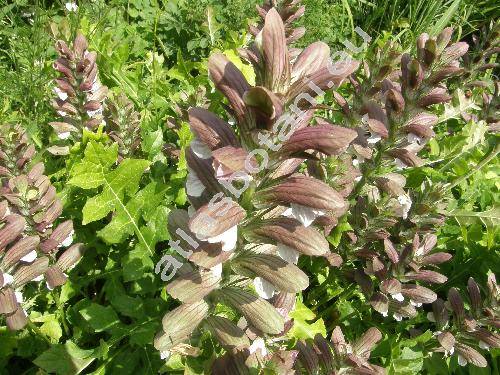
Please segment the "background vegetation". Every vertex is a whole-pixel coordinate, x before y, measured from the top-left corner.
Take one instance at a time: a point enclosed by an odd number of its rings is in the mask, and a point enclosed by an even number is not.
[[[0,319],[0,374],[27,374],[44,373],[73,374],[79,372],[100,374],[203,373],[204,363],[215,355],[209,337],[203,337],[204,349],[202,357],[183,359],[174,356],[166,366],[151,343],[165,312],[177,305],[153,269],[169,239],[166,222],[169,210],[186,205],[184,182],[187,173],[185,160],[170,150],[184,149],[191,137],[184,115],[188,106],[203,103],[204,97],[217,98],[208,79],[207,58],[214,51],[224,51],[240,67],[235,49],[243,47],[249,38],[247,26],[257,19],[254,0],[99,0],[78,2],[78,11],[68,11],[63,2],[16,0],[0,3],[0,123],[16,123],[27,129],[46,164],[46,171],[64,204],[63,218],[73,218],[76,241],[86,244],[87,250],[84,258],[72,272],[70,281],[54,292],[33,290],[30,328],[15,333],[8,331]],[[74,168],[84,149],[76,150],[66,159],[53,157],[45,150],[56,139],[48,123],[54,120],[52,81],[57,76],[51,65],[57,57],[53,44],[57,38],[72,40],[78,30],[88,37],[91,51],[97,51],[100,80],[114,93],[126,93],[140,116],[141,147],[138,156],[150,166],[148,172],[134,176],[132,185],[122,198],[127,204],[138,191],[150,205],[136,213],[137,227],[115,238],[106,237],[104,230],[109,221],[106,217],[87,217],[83,208],[88,200],[100,193],[99,188],[84,189],[76,181],[83,169]],[[442,162],[439,168],[427,168],[419,173],[435,182],[450,182],[467,174],[453,189],[453,198],[448,208],[458,213],[474,211],[482,214],[450,216],[438,234],[439,248],[455,256],[445,267],[448,282],[440,287],[443,292],[454,286],[463,287],[471,275],[485,281],[486,272],[500,270],[498,239],[499,164],[497,158],[476,173],[467,175],[492,149],[497,139],[486,136],[486,129],[473,122],[467,123],[456,114],[462,107],[472,105],[465,96],[457,96],[451,105],[441,110],[450,119],[438,129],[436,140],[428,150],[430,159]],[[500,8],[496,0],[411,0],[407,1],[333,0],[305,0],[306,14],[300,21],[308,30],[300,46],[319,40],[325,41],[333,50],[341,48],[343,40],[352,38],[356,25],[372,36],[372,47],[393,39],[403,50],[412,49],[417,36],[426,30],[432,36],[451,24],[457,31],[455,38],[470,41],[472,34],[500,16]],[[302,266],[310,276],[311,285],[303,295],[300,309],[296,313],[296,338],[312,337],[317,332],[330,334],[334,325],[343,324],[347,338],[354,338],[368,327],[362,316],[363,305],[348,286],[338,284],[335,273],[321,262],[305,260]],[[499,350],[490,352],[488,369],[460,368],[434,356],[424,358],[417,344],[402,340],[413,323],[394,322],[378,329],[387,334],[372,356],[395,374],[427,372],[433,374],[463,373],[480,374],[499,374]],[[116,160],[116,151],[109,147],[98,151]],[[420,183],[422,175],[409,175],[409,185]],[[212,105],[211,111],[222,112],[223,108]],[[103,175],[117,171],[113,165]],[[343,234],[339,225],[337,236]]]

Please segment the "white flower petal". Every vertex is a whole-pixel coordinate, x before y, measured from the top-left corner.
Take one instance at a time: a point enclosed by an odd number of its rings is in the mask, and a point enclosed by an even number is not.
[[[223,266],[222,263],[220,263],[210,269],[213,274],[218,276],[219,277],[223,276],[222,275]]]
[[[44,275],[40,275],[38,276],[31,281],[39,282],[43,280],[44,279]]]
[[[266,299],[266,300],[271,298],[275,295],[276,291],[275,287],[271,283],[264,279],[260,277],[256,277],[253,282],[257,293],[260,297]]]
[[[188,167],[188,173],[186,183],[186,191],[188,195],[195,197],[200,197],[204,191],[205,187],[202,182],[198,177],[196,173],[192,169]]]
[[[407,136],[407,141],[411,144],[415,144],[420,145],[423,143],[424,139],[420,137],[413,133],[409,133]]]
[[[188,208],[188,216],[191,217],[196,213],[196,208],[195,210],[194,206],[190,205]]]
[[[415,307],[421,307],[422,305],[422,303],[418,303],[413,301],[414,300],[410,300],[410,304]]]
[[[93,117],[98,116],[102,114],[102,107],[96,110],[91,110],[87,111],[87,113],[89,117]]]
[[[484,350],[489,350],[490,348],[490,346],[486,343],[482,341],[479,341],[479,347]]]
[[[14,280],[13,276],[7,273],[2,273],[3,279],[4,281],[4,285],[2,286],[6,286],[12,283]]]
[[[412,202],[411,198],[406,194],[404,194],[397,197],[398,201],[401,206],[402,210],[402,215],[403,219],[406,219],[411,208]]]
[[[24,302],[24,298],[21,292],[19,291],[15,291],[15,296],[18,303],[21,304]]]
[[[299,204],[291,203],[292,216],[298,220],[306,227],[310,226],[315,219],[319,216],[325,215],[324,211],[305,206]]]
[[[211,151],[206,144],[203,143],[199,138],[195,137],[191,142],[190,145],[191,149],[196,156],[202,159],[207,159],[211,157],[212,156],[212,152]]]
[[[281,243],[277,243],[277,250],[278,256],[289,263],[296,264],[297,264],[299,257],[299,253],[294,249]]]
[[[264,340],[261,338],[257,338],[257,339],[253,341],[249,348],[250,354],[252,354],[256,352],[258,350],[260,350],[262,356],[266,356],[267,355],[267,351]]]
[[[33,250],[19,260],[30,263],[34,261],[36,259],[37,255],[36,251],[34,250]]]
[[[74,230],[72,230],[68,236],[60,245],[60,247],[67,247],[71,245],[73,241]]]
[[[64,116],[63,117],[67,115],[67,112],[60,110],[58,110],[57,112],[60,116]]]
[[[214,237],[209,238],[206,240],[210,243],[219,243],[221,242],[223,244],[222,249],[224,251],[231,251],[236,247],[237,237],[238,232],[237,231],[237,224],[226,231],[219,235]]]
[[[160,354],[160,358],[163,360],[167,360],[169,359],[171,355],[170,351],[166,350],[168,351],[161,351]]]
[[[404,296],[400,293],[396,293],[391,295],[393,299],[394,299],[400,302],[404,301]]]
[[[381,140],[381,136],[375,133],[371,133],[370,131],[370,137],[367,138],[367,143],[373,145],[377,143]]]
[[[352,159],[352,165],[355,167],[359,167],[361,163],[363,163],[365,159],[361,156],[360,155],[356,155],[356,157]]]
[[[396,321],[402,321],[403,317],[401,314],[395,313],[394,312],[393,317]]]
[[[464,357],[459,354],[458,355],[458,364],[461,366],[465,366],[467,365],[467,361]]]
[[[54,289],[48,284],[50,283],[46,282],[46,288],[51,291],[52,290]]]
[[[61,132],[63,133],[58,133],[57,135],[59,139],[64,140],[69,138],[71,134],[70,132]]]
[[[387,317],[388,315],[388,311],[383,311],[385,312],[381,312],[381,314],[383,317]]]
[[[76,12],[78,8],[77,4],[72,2],[67,2],[65,5],[66,9],[70,12]]]
[[[93,93],[97,92],[101,87],[101,83],[96,79],[93,83],[92,87],[91,87],[90,91]]]
[[[53,91],[55,92],[59,99],[64,101],[68,98],[68,94],[60,89],[60,88],[56,86]]]
[[[398,158],[394,159],[394,161],[395,164],[397,169],[403,169],[407,168],[407,166],[401,159]]]

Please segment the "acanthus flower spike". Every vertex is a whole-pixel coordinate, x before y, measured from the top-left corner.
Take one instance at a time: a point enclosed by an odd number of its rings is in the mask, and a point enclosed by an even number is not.
[[[237,342],[247,344],[251,356],[264,351],[271,336],[281,336],[294,325],[284,307],[274,306],[273,301],[284,295],[292,296],[308,287],[308,278],[297,265],[299,254],[326,257],[330,254],[329,243],[317,226],[336,226],[337,218],[349,208],[345,197],[330,186],[299,168],[305,159],[316,160],[316,152],[340,155],[356,137],[356,132],[320,119],[313,125],[312,120],[316,105],[315,97],[322,95],[321,90],[337,86],[357,68],[358,62],[352,61],[342,69],[331,62],[329,46],[318,41],[302,51],[293,50],[288,44],[301,33],[292,29],[292,21],[301,15],[298,1],[284,1],[277,7],[265,5],[260,12],[263,22],[261,27],[252,29],[256,36],[250,47],[240,51],[241,56],[255,67],[255,85],[251,85],[243,73],[223,54],[215,53],[208,60],[209,77],[226,100],[227,117],[221,118],[205,109],[195,107],[188,110],[188,120],[194,137],[185,152],[188,169],[186,189],[191,206],[188,211],[175,210],[169,216],[169,230],[179,252],[192,262],[189,272],[181,272],[166,288],[185,308],[201,297],[208,306],[208,328],[223,346],[229,346],[228,339],[236,331],[232,324],[213,317],[215,301],[223,301],[239,312],[248,322],[245,333],[248,339]],[[167,325],[162,336],[174,334]],[[159,350],[168,349],[165,345],[156,345]],[[339,255],[332,262],[341,264]]]
[[[53,67],[60,75],[55,81],[54,93],[58,96],[53,102],[53,107],[62,119],[50,123],[58,137],[59,141],[47,150],[56,155],[64,155],[69,153],[68,139],[75,141],[81,140],[84,129],[91,130],[97,129],[104,124],[103,115],[103,103],[107,95],[107,88],[100,83],[96,60],[97,56],[95,52],[88,51],[88,42],[82,34],[78,33],[73,42],[71,47],[64,41],[58,40],[55,47],[60,57],[54,62]]]
[[[15,330],[22,329],[27,323],[27,316],[23,308],[23,289],[27,283],[40,281],[45,277],[48,290],[66,283],[67,276],[63,273],[79,260],[80,256],[73,256],[71,261],[66,260],[71,249],[63,250],[71,245],[73,238],[73,223],[69,220],[56,225],[62,210],[62,205],[56,194],[55,189],[44,174],[44,166],[40,163],[32,165],[25,159],[27,150],[31,149],[28,137],[18,128],[5,127],[5,133],[0,138],[5,146],[4,157],[0,159],[0,167],[8,172],[1,176],[0,229],[0,313],[4,314],[9,328]],[[57,257],[59,251],[63,252],[61,256]],[[82,247],[81,243],[73,246]]]

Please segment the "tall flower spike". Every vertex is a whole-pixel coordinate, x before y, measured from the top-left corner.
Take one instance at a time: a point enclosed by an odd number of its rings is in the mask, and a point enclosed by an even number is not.
[[[294,16],[287,11],[296,9],[298,1],[284,1],[285,8],[263,8],[264,23],[251,47],[241,53],[253,64],[256,75],[255,87],[249,84],[242,72],[222,54],[212,54],[208,63],[210,78],[227,100],[228,119],[223,119],[202,108],[192,108],[189,112],[189,122],[195,137],[186,151],[188,174],[186,189],[191,206],[188,211],[176,210],[169,216],[169,230],[194,265],[193,270],[177,277],[166,289],[183,303],[179,309],[184,309],[195,300],[204,299],[203,312],[190,328],[192,332],[208,320],[209,329],[224,347],[231,348],[237,343],[247,347],[249,355],[271,351],[273,344],[266,340],[271,336],[280,336],[290,329],[292,322],[288,314],[293,305],[285,302],[308,286],[308,278],[296,265],[300,254],[326,257],[330,255],[328,241],[316,227],[316,221],[325,218],[332,222],[347,209],[347,203],[343,197],[325,183],[298,171],[305,158],[314,158],[316,152],[341,153],[357,135],[354,131],[326,123],[314,127],[311,122],[316,96],[323,94],[321,90],[340,84],[358,65],[354,61],[342,71],[333,69],[328,47],[323,43],[315,43],[301,52],[292,64],[287,39],[287,31]],[[222,301],[244,317],[246,339],[227,340],[237,332],[233,325],[214,316],[214,306]],[[175,344],[164,338],[175,333],[165,326],[158,339],[157,350],[175,350]]]
[[[134,110],[134,104],[128,99],[126,95],[122,93],[114,98],[109,97],[106,102],[106,107],[104,112],[104,116],[106,123],[106,129],[109,135],[119,146],[119,156],[121,160],[125,158],[134,156],[140,149],[140,114]]]
[[[302,340],[298,342],[297,348],[299,352],[297,361],[294,368],[299,374],[332,373],[343,371],[347,373],[372,374],[385,374],[385,370],[378,366],[369,363],[370,353],[377,342],[381,340],[382,336],[379,330],[375,328],[371,328],[361,337],[353,343],[346,342],[340,327],[336,327],[332,333],[331,341],[329,342],[318,333],[312,342]]]
[[[467,288],[469,304],[465,304],[459,291],[455,288],[451,288],[448,293],[448,300],[445,305],[441,299],[433,303],[433,311],[428,314],[429,320],[436,323],[439,331],[444,330],[437,337],[435,352],[444,352],[445,356],[457,355],[459,365],[464,366],[469,363],[479,367],[487,367],[487,362],[481,352],[500,347],[500,336],[497,331],[500,324],[500,315],[497,308],[498,292],[492,290],[499,289],[491,273],[489,279],[490,292],[486,299],[482,297],[479,286],[473,278],[469,279]],[[452,319],[450,319],[449,312],[451,311]]]
[[[7,326],[13,330],[21,329],[27,324],[27,316],[22,307],[23,299],[22,291],[25,284],[34,281],[40,282],[44,277],[47,289],[52,289],[65,283],[67,278],[65,273],[82,257],[82,244],[71,245],[73,241],[73,226],[71,221],[65,221],[56,226],[54,225],[62,210],[62,204],[56,196],[56,192],[49,180],[43,173],[45,167],[40,163],[34,165],[30,168],[24,160],[25,150],[29,148],[27,139],[23,132],[19,133],[10,128],[7,132],[8,136],[1,139],[9,146],[5,150],[13,149],[21,151],[16,162],[9,158],[0,160],[0,167],[7,171],[1,178],[0,199],[0,313],[6,316]],[[61,250],[61,255],[56,257]]]
[[[397,319],[415,314],[415,307],[404,302],[410,300],[403,294],[412,295],[414,304],[429,303],[436,298],[435,293],[418,288],[400,290],[396,281],[403,284],[410,282],[416,285],[420,282],[440,283],[444,281],[444,276],[427,267],[445,262],[451,257],[447,254],[441,253],[426,254],[422,246],[409,245],[415,239],[421,239],[420,234],[433,231],[436,224],[443,223],[443,193],[439,186],[429,187],[426,183],[422,184],[421,192],[417,189],[407,191],[403,168],[423,166],[426,162],[418,155],[429,139],[435,135],[433,129],[439,118],[431,112],[430,106],[451,100],[445,85],[449,78],[463,73],[463,69],[457,67],[459,60],[468,49],[465,43],[451,43],[451,29],[445,29],[437,38],[431,38],[425,34],[418,38],[416,55],[400,55],[394,45],[389,44],[376,53],[375,57],[366,61],[362,68],[350,77],[349,100],[334,92],[334,99],[343,115],[344,123],[356,129],[356,135],[349,149],[350,158],[331,156],[321,158],[308,164],[309,173],[329,182],[332,187],[339,189],[356,202],[347,217],[353,231],[347,234],[352,242],[352,255],[363,262],[362,270],[358,268],[356,275],[365,285],[364,291],[372,301],[372,305],[384,315],[391,310]],[[384,291],[378,288],[371,292],[367,285],[369,280],[358,273],[364,273],[376,279],[375,286],[383,282]],[[400,243],[403,249],[395,250],[391,243]],[[413,293],[428,294],[419,298]],[[349,181],[345,187],[340,184],[345,180]],[[384,247],[379,246],[381,240],[386,242]],[[339,169],[342,177],[338,179]]]
[[[61,142],[48,149],[52,153],[60,155],[69,153],[69,147],[64,144],[64,140],[69,139],[76,141],[82,137],[83,129],[94,130],[103,124],[103,102],[107,95],[108,88],[102,85],[99,80],[96,60],[97,56],[95,52],[88,51],[88,43],[85,37],[78,33],[70,48],[62,39],[57,41],[55,47],[60,57],[53,64],[54,69],[61,74],[55,80],[54,90],[56,97],[53,102],[53,107],[62,118],[58,121],[50,123]]]
[[[416,309],[423,304],[433,303],[437,297],[436,293],[419,283],[425,283],[429,284],[444,283],[447,279],[444,275],[426,268],[449,260],[452,256],[447,253],[433,252],[433,248],[436,243],[436,236],[430,234],[423,237],[422,241],[416,236],[412,244],[398,251],[391,241],[387,238],[383,240],[383,248],[379,251],[364,249],[355,254],[364,261],[364,267],[357,270],[355,278],[365,295],[374,309],[385,317],[390,313],[395,320],[414,317],[417,313]]]
[[[305,11],[305,6],[301,5],[300,1],[288,0],[277,1],[275,0],[266,0],[262,6],[256,5],[257,10],[261,20],[258,26],[250,26],[250,32],[255,36],[257,36],[261,30],[268,11],[274,8],[277,10],[284,24],[285,33],[287,44],[291,44],[299,39],[304,35],[306,31],[304,27],[294,27],[294,22],[301,17],[302,17]]]
[[[0,128],[0,178],[5,177],[12,177],[24,171],[26,166],[32,159],[36,152],[35,148],[29,141],[26,131],[19,126],[1,125]]]
[[[379,50],[374,59],[366,61],[364,68],[351,77],[352,91],[352,100],[347,100],[338,93],[334,95],[335,100],[343,113],[346,123],[355,126],[358,134],[351,151],[352,157],[352,164],[358,171],[357,181],[364,177],[353,192],[359,193],[365,184],[372,184],[381,178],[389,179],[391,175],[382,175],[388,171],[393,172],[406,168],[422,166],[424,162],[417,154],[434,135],[432,128],[438,123],[438,117],[428,111],[431,105],[445,102],[451,99],[444,84],[446,80],[463,73],[463,69],[458,67],[460,58],[467,52],[468,45],[462,42],[450,44],[452,30],[447,28],[436,39],[424,34],[419,37],[417,43],[417,53],[415,57],[408,54],[399,55],[394,45],[390,44]],[[410,214],[412,197],[399,188],[399,194],[392,193],[394,199],[387,202],[397,216],[407,219]]]

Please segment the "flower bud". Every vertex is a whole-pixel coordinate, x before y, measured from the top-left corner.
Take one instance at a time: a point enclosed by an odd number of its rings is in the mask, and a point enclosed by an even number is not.
[[[218,236],[233,227],[237,225],[245,218],[246,214],[245,210],[237,203],[227,197],[227,200],[214,205],[210,204],[205,205],[196,211],[189,221],[189,229],[200,239],[206,239]]]
[[[240,147],[239,142],[233,130],[230,125],[212,113],[202,108],[192,108],[189,112],[189,122],[192,130],[200,140],[212,150],[226,146]]]
[[[28,320],[25,312],[22,308],[18,308],[14,313],[6,316],[5,321],[6,319],[6,324],[9,330],[14,331],[23,329],[28,323]]]
[[[459,322],[462,322],[465,317],[465,311],[463,302],[461,297],[457,289],[455,288],[451,288],[448,293],[448,301],[450,304],[453,311]]]
[[[467,51],[469,47],[469,45],[465,42],[457,42],[446,48],[444,50],[441,56],[441,64],[447,64],[455,60],[464,55]]]
[[[329,251],[329,246],[327,241],[321,233],[310,227],[304,227],[297,220],[289,218],[277,218],[261,222],[262,225],[253,230],[253,234],[263,239],[264,241],[269,240],[273,243],[281,243],[294,249],[305,255],[314,256],[319,256],[325,254]]]
[[[408,272],[405,276],[407,279],[412,280],[422,281],[432,283],[436,283],[441,284],[447,281],[447,277],[441,274],[434,271],[426,270],[419,270],[421,271],[412,272]]]
[[[474,365],[478,367],[487,367],[488,364],[485,358],[477,351],[471,347],[467,345],[461,343],[457,343],[455,347],[457,353],[465,359],[465,361]]]
[[[56,262],[56,266],[63,272],[68,271],[72,267],[80,260],[83,255],[84,249],[83,244],[79,243],[73,245],[63,252]]]
[[[19,240],[12,246],[9,249],[2,260],[1,265],[7,270],[14,266],[25,256],[35,249],[36,249],[40,242],[39,236],[29,236]]]
[[[448,352],[452,350],[454,346],[456,341],[454,336],[450,333],[450,332],[446,331],[441,333],[437,336],[437,338],[442,347]]]
[[[63,243],[68,237],[72,235],[73,231],[73,223],[71,220],[67,220],[56,227],[53,231],[48,239],[43,242],[40,247],[44,253],[48,253],[52,251]]]
[[[364,357],[369,354],[377,342],[379,342],[382,338],[382,334],[377,328],[371,327],[353,344],[353,351],[358,355]]]
[[[53,267],[48,268],[44,275],[47,283],[47,287],[51,290],[57,287],[62,285],[66,282],[67,278],[67,276],[61,271],[59,267],[55,266],[51,266]]]
[[[378,312],[384,316],[387,316],[387,314],[389,310],[389,301],[387,297],[383,294],[379,292],[375,292],[372,296],[370,300],[370,303],[373,308]]]
[[[85,37],[80,33],[78,33],[74,41],[73,46],[76,57],[81,58],[83,58],[84,53],[87,49],[88,47],[88,43]]]
[[[19,288],[43,274],[48,269],[49,259],[46,257],[39,257],[34,262],[28,265],[23,265],[19,266],[13,276],[14,278],[13,286],[16,288]]]
[[[386,97],[386,104],[387,108],[397,113],[398,113],[402,112],[405,106],[405,102],[403,97],[401,93],[395,89],[391,89],[387,92]]]
[[[294,203],[313,208],[327,210],[337,210],[345,207],[346,203],[342,196],[325,183],[317,179],[301,175],[296,175],[288,178],[278,185],[257,193],[257,199],[263,199],[275,203],[287,205]]]
[[[418,101],[419,106],[424,108],[434,104],[438,104],[443,103],[450,101],[452,97],[448,93],[446,89],[442,87],[435,87],[428,93],[420,98]]]
[[[290,155],[303,152],[307,150],[313,150],[321,152],[328,155],[336,155],[347,148],[347,147],[357,136],[357,134],[354,130],[333,125],[318,125],[320,126],[308,127],[297,130],[293,134],[283,145],[280,151],[281,155]]]
[[[425,287],[418,285],[412,285],[404,284],[402,287],[401,292],[403,295],[415,303],[419,304],[422,303],[422,304],[433,303],[437,299],[437,295],[431,290]]]
[[[57,41],[56,42],[55,47],[58,53],[65,58],[71,61],[74,59],[74,55],[70,49],[64,41],[60,40],[59,40]]]
[[[26,223],[25,219],[21,216],[17,215],[10,215],[5,218],[6,223],[0,230],[0,250],[4,249],[5,247],[19,236],[20,236],[24,229],[25,229]]]
[[[19,305],[16,298],[14,291],[11,287],[5,287],[1,289],[0,290],[0,314],[10,314],[16,311],[17,310]]]

